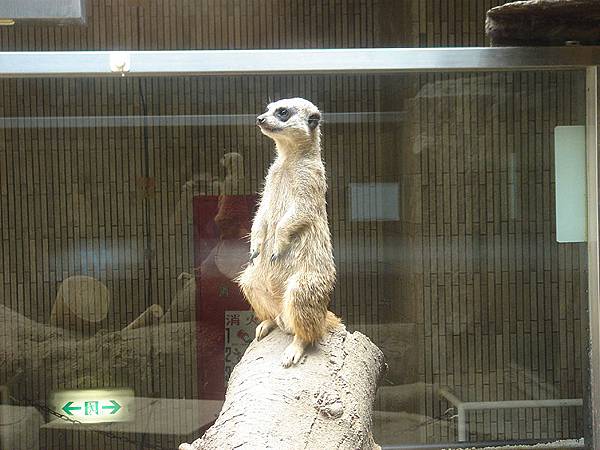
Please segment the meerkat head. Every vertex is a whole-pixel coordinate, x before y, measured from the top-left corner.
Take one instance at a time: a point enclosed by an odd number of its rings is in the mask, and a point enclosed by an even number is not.
[[[319,126],[321,118],[318,108],[309,101],[301,98],[293,98],[289,99],[283,99],[269,104],[266,112],[258,116],[256,122],[262,133],[274,140],[277,143],[289,144],[310,143],[319,138],[320,131]]]
[[[231,152],[224,154],[220,161],[221,166],[224,167],[228,174],[235,173],[243,173],[243,163],[244,163],[242,155],[236,152]]]

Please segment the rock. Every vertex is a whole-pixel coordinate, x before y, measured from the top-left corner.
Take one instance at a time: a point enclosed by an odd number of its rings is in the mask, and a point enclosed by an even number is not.
[[[600,1],[596,0],[529,0],[511,2],[488,10],[485,28],[493,46],[559,46],[572,44],[593,45],[600,43]]]

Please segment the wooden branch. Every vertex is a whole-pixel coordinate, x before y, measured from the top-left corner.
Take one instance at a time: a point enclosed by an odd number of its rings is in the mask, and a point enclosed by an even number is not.
[[[280,363],[281,354],[292,338],[277,329],[261,341],[252,343],[234,370],[230,379],[224,406],[214,425],[199,439],[192,444],[181,444],[180,450],[240,448],[287,449],[303,448],[368,449],[380,448],[372,438],[372,408],[378,384],[385,370],[384,355],[367,337],[358,332],[350,333],[342,326],[308,352],[302,364],[289,368],[283,368]]]
[[[163,308],[159,304],[154,304],[149,307],[141,314],[128,325],[123,330],[130,330],[149,326],[157,324],[161,318],[164,314]]]

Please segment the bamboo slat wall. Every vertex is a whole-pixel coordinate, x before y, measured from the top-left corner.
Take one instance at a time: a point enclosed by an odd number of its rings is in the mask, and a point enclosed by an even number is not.
[[[323,1],[307,0],[288,1],[268,0],[168,0],[88,0],[87,21],[86,26],[36,26],[26,25],[9,29],[0,29],[0,45],[3,51],[64,50],[117,50],[121,49],[158,50],[210,49],[313,48],[375,47],[378,41],[378,21],[379,1],[357,0],[327,0]]]
[[[581,75],[568,73],[525,73],[496,75],[312,76],[144,79],[0,80],[0,118],[23,117],[257,114],[270,99],[299,95],[314,100],[326,112],[390,112],[403,119],[324,124],[324,154],[330,183],[328,206],[339,276],[332,306],[351,327],[366,331],[389,355],[391,385],[414,385],[414,397],[406,411],[424,419],[408,431],[404,416],[385,416],[376,423],[380,442],[455,440],[455,424],[442,414],[449,405],[440,399],[433,386],[443,386],[467,400],[582,397],[582,315],[585,308],[585,250],[579,244],[557,245],[553,238],[552,127],[583,122]],[[192,271],[194,257],[191,200],[195,193],[214,193],[212,178],[222,174],[218,163],[225,152],[238,152],[245,158],[244,179],[235,193],[256,193],[271,157],[272,145],[241,117],[226,125],[151,126],[146,138],[142,126],[108,124],[41,126],[5,120],[0,128],[0,264],[0,303],[36,321],[47,322],[61,281],[77,273],[101,279],[112,295],[108,319],[83,331],[92,334],[102,328],[121,329],[154,302],[166,308],[185,291],[179,274]],[[221,1],[91,0],[86,27],[20,26],[0,29],[0,50],[200,49],[486,45],[483,29],[484,11],[505,1],[453,0]],[[470,418],[471,439],[573,437],[581,435],[581,411],[565,409],[475,413]],[[350,183],[398,182],[401,218],[398,222],[350,221]],[[178,367],[151,369],[154,391],[139,387],[147,395],[194,399],[198,394],[195,354],[177,360]],[[29,399],[50,389],[35,380],[22,388]],[[194,317],[192,300],[189,311],[177,311],[175,321]]]
[[[407,190],[406,211],[400,233],[409,250],[398,289],[404,300],[393,316],[419,321],[425,357],[419,361],[419,379],[433,386],[446,387],[464,401],[582,398],[586,291],[586,244],[557,244],[555,233],[553,131],[556,126],[585,124],[583,73],[530,73],[437,75],[419,76],[417,95],[411,99],[398,172]],[[582,410],[577,408],[477,412],[470,415],[471,438],[578,437],[582,435]],[[440,418],[451,405],[432,395],[422,397],[421,409],[426,416]],[[429,424],[426,434],[445,441],[456,437],[442,422]]]
[[[329,112],[355,110],[376,111],[378,97],[373,76],[347,77],[279,77],[122,80],[12,80],[3,82],[5,101],[0,107],[4,126],[0,131],[2,137],[3,227],[5,243],[3,265],[6,276],[4,299],[16,309],[37,320],[47,319],[54,296],[52,285],[76,272],[94,274],[108,280],[147,278],[153,280],[156,299],[165,306],[176,287],[178,274],[192,269],[193,257],[189,188],[213,195],[212,177],[220,174],[219,162],[225,152],[239,152],[246,162],[246,181],[235,194],[249,194],[258,191],[272,155],[272,144],[242,118],[222,126],[159,126],[151,128],[145,155],[143,128],[112,125],[95,127],[91,118],[85,126],[71,128],[66,118],[48,128],[10,119],[41,115],[52,117],[141,115],[143,93],[150,115],[252,115],[265,109],[265,91],[273,98],[297,95],[320,99],[324,109]],[[338,219],[331,223],[341,263],[352,261],[352,237],[362,232],[362,225],[347,222],[345,183],[375,181],[375,123],[326,124],[324,153],[331,185],[330,213]],[[130,301],[116,301],[116,305],[124,308],[112,323],[116,328],[128,323],[144,309],[144,289],[136,283],[113,286],[114,292],[124,289]],[[148,208],[153,242],[152,273],[144,275],[146,221],[144,208]],[[350,300],[340,308],[358,322],[376,322],[376,316],[350,311],[359,304]],[[372,95],[364,95],[361,102],[352,106],[338,100],[371,89]],[[43,106],[34,114],[30,104],[11,100],[17,98],[39,98]],[[40,306],[23,301],[39,288]],[[342,295],[351,300],[355,291],[351,289]]]

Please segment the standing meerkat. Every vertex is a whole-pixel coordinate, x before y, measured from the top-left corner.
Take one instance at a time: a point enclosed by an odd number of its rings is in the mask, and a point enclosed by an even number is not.
[[[266,112],[258,117],[256,122],[262,133],[275,141],[277,155],[267,174],[258,210],[252,224],[250,261],[237,281],[260,322],[256,330],[256,339],[260,340],[277,326],[295,337],[283,353],[282,364],[285,368],[299,362],[308,346],[322,338],[324,334],[338,325],[341,320],[327,309],[335,281],[335,269],[326,209],[326,184],[325,169],[321,157],[320,112],[311,102],[300,98],[280,100],[269,105]]]

